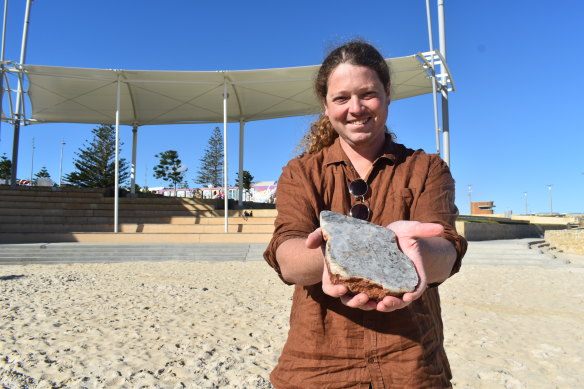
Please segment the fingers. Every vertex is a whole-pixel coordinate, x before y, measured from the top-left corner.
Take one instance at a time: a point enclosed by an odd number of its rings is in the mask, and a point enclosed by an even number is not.
[[[358,309],[367,310],[367,311],[376,309],[378,303],[372,300],[369,300],[368,296],[364,293],[360,293],[356,295],[350,295],[346,294],[346,295],[340,297],[342,303],[347,306]]]
[[[331,283],[330,277],[327,265],[325,261],[323,267],[322,286],[323,292],[328,295],[332,297],[336,297],[337,298],[347,294],[349,289],[343,285],[335,285]]]
[[[444,227],[442,225],[434,223],[420,223],[415,226],[415,231],[412,237],[423,238],[427,238],[439,236],[444,231]]]
[[[383,300],[379,301],[376,306],[376,309],[381,312],[389,312],[404,308],[409,305],[411,301],[405,301],[397,297],[390,296],[386,296]]]
[[[421,238],[428,238],[438,236],[444,231],[444,227],[442,225],[435,223],[422,223],[414,221],[406,221],[402,220],[389,224],[388,226],[398,237]]]

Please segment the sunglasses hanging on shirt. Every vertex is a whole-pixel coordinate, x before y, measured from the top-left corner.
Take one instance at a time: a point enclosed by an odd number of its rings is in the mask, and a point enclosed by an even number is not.
[[[351,182],[350,182],[348,187],[350,194],[356,198],[360,202],[353,205],[351,208],[349,213],[351,217],[367,221],[370,216],[370,210],[368,206],[364,203],[364,198],[368,191],[368,185],[366,181],[362,179],[357,179]]]

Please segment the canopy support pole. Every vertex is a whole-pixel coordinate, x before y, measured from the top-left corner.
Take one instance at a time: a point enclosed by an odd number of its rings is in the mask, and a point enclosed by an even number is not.
[[[240,209],[243,205],[243,168],[244,146],[244,122],[242,118],[240,121],[239,145],[239,171],[238,175],[239,179],[239,185],[238,183],[239,188],[238,203]]]
[[[21,106],[23,98],[23,86],[22,73],[18,77],[18,85],[17,100],[15,114],[13,142],[13,148],[11,172],[11,188],[16,189],[17,172],[18,156],[20,129],[20,122]],[[32,0],[27,0],[23,31],[20,61],[20,71],[22,72],[22,67],[25,61],[28,31],[30,16],[30,11]]]
[[[444,151],[443,158],[447,165],[450,166],[450,145],[449,122],[448,92],[447,87],[447,81],[446,56],[445,18],[444,13],[444,0],[438,0],[438,20],[439,30],[440,52],[443,58],[441,66],[442,81],[441,79],[442,88],[441,92],[442,96],[441,102],[442,110],[443,146]]]
[[[436,76],[434,58],[433,38],[430,3],[430,0],[426,0],[427,21],[429,38],[429,49],[431,53],[431,65],[432,83],[433,93],[432,91],[433,102],[434,118],[435,128],[436,146],[437,154],[440,155],[440,130],[438,114],[437,94],[436,81]]]
[[[3,29],[2,36],[2,41],[0,55],[0,59],[2,62],[0,65],[1,71],[0,78],[1,76],[0,85],[0,112],[2,112],[2,105],[4,90],[4,64],[3,62],[5,58],[5,46],[6,28],[7,24],[8,4],[8,0],[5,0],[4,7]],[[1,126],[2,124],[0,120],[0,142],[1,140]]]
[[[114,194],[114,233],[118,233],[119,201],[119,136],[120,114],[120,90],[121,86],[120,77],[118,73],[117,88],[116,98],[115,135],[115,171]]]
[[[223,174],[224,192],[224,232],[227,233],[228,231],[228,153],[227,146],[228,142],[227,135],[227,101],[228,97],[227,88],[227,83],[225,79],[224,84],[223,103],[224,119],[223,123],[224,153],[224,170]]]
[[[134,125],[132,131],[133,135],[132,142],[132,154],[131,177],[131,187],[130,192],[132,196],[135,195],[136,191],[135,185],[136,181],[136,165],[137,143],[137,138],[138,126]]]

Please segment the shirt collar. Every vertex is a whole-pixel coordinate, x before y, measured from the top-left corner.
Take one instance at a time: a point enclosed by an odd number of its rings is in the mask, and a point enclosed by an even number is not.
[[[345,165],[349,165],[349,160],[342,148],[340,144],[340,137],[337,137],[334,142],[331,146],[329,146],[324,158],[324,165],[327,166],[331,164],[344,163]],[[393,141],[390,134],[385,134],[385,138],[384,145],[381,152],[380,156],[374,161],[374,165],[379,159],[386,159],[392,162],[393,165],[397,160],[397,151],[396,145]]]

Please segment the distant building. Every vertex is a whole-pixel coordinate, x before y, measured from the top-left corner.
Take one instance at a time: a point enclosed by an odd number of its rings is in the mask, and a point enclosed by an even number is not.
[[[224,187],[204,187],[202,188],[173,188],[156,188],[156,193],[168,197],[198,198],[209,199],[224,199]],[[277,181],[262,181],[260,182],[252,183],[248,193],[244,188],[243,200],[264,203],[274,203],[277,184]],[[239,200],[239,187],[232,186],[228,188],[228,199]],[[154,191],[154,188],[149,189]]]
[[[494,210],[493,209],[495,206],[493,201],[485,201],[481,202],[471,202],[471,214],[477,215],[486,214],[494,214]]]

